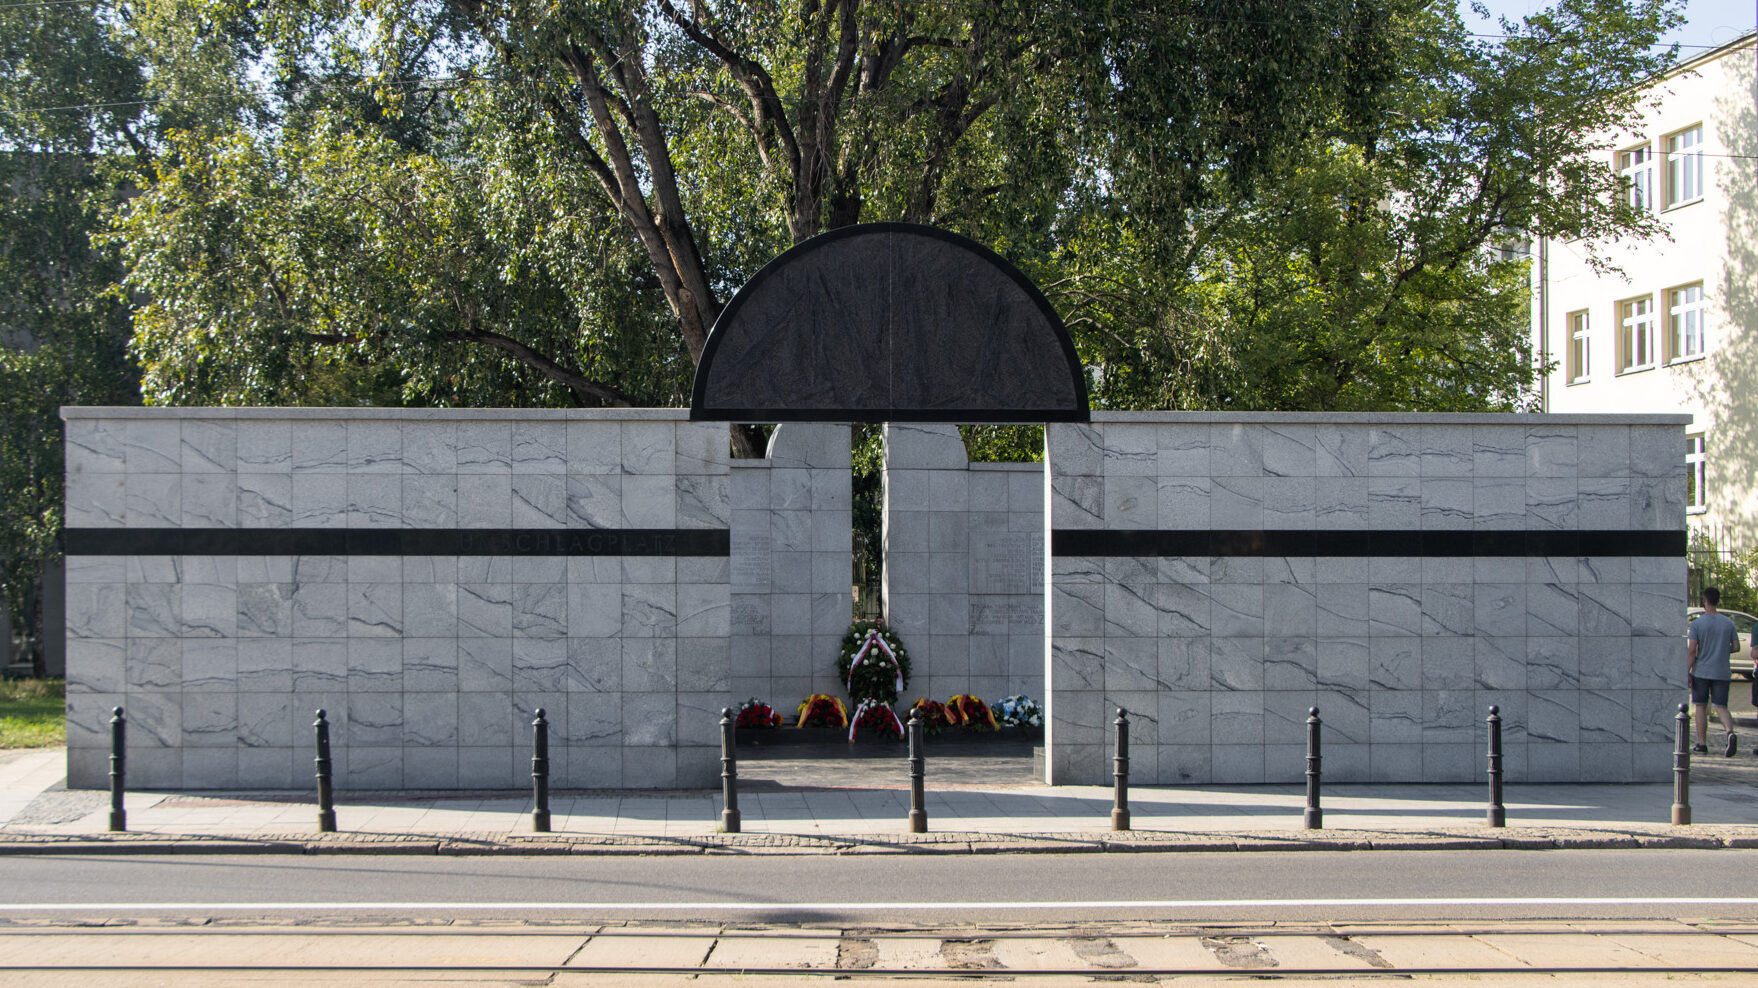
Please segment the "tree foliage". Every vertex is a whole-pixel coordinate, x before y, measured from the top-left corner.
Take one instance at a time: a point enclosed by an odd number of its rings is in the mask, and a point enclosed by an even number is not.
[[[1505,40],[1473,37],[1449,5],[1393,0],[1377,7],[1386,30],[1370,35],[1358,83],[1328,122],[1288,148],[1271,173],[1249,189],[1222,182],[1175,234],[1127,220],[1091,227],[1088,256],[1059,287],[1099,371],[1094,395],[1115,407],[1448,411],[1514,408],[1528,401],[1538,367],[1529,343],[1528,247],[1538,237],[1580,240],[1588,250],[1609,237],[1654,235],[1654,219],[1628,207],[1600,136],[1631,118],[1646,95],[1634,87],[1670,66],[1674,53],[1654,43],[1678,18],[1677,5],[1654,0],[1565,0],[1519,24],[1504,23]],[[1168,267],[1153,263],[1176,249],[1185,253]]]
[[[1416,0],[792,0],[273,0],[100,0],[0,9],[0,146],[42,177],[13,183],[5,209],[59,218],[15,225],[0,276],[21,287],[7,325],[30,323],[35,348],[9,348],[5,372],[28,387],[5,400],[20,451],[61,401],[129,400],[131,367],[117,347],[127,314],[148,401],[185,404],[680,405],[710,326],[736,288],[787,246],[852,222],[903,220],[944,226],[992,246],[1040,284],[1071,328],[1097,407],[1211,409],[1494,409],[1520,406],[1538,370],[1527,342],[1526,260],[1510,247],[1536,236],[1583,239],[1652,234],[1654,223],[1627,209],[1595,135],[1632,116],[1644,83],[1674,58],[1652,44],[1677,18],[1678,0],[1563,0],[1488,39],[1469,34],[1453,5]],[[58,451],[9,452],[9,491],[58,489]],[[1029,429],[966,429],[973,456],[1018,459],[1040,451]],[[10,534],[30,554],[46,535]],[[759,432],[734,437],[751,455]]]
[[[296,401],[317,368],[349,366],[361,399],[414,402],[667,403],[681,400],[708,329],[734,289],[777,252],[824,230],[860,221],[900,219],[956,228],[1040,270],[1054,270],[1094,203],[1128,197],[1143,220],[1177,227],[1220,175],[1242,188],[1269,170],[1283,145],[1347,99],[1355,72],[1335,67],[1366,30],[1355,2],[1283,3],[937,2],[582,3],[560,8],[518,0],[280,4],[273,19],[240,7],[225,34],[252,38],[276,73],[273,127],[239,124],[230,135],[175,141],[158,181],[127,220],[132,285],[152,300],[140,318],[139,350],[155,400]]]
[[[63,505],[60,407],[65,404],[118,404],[139,402],[136,373],[125,355],[131,328],[127,303],[113,291],[123,272],[114,254],[94,247],[89,236],[129,192],[152,137],[140,121],[139,97],[143,80],[138,66],[88,7],[62,5],[14,5],[0,10],[0,589],[13,625],[3,633],[22,636],[38,674],[42,672],[41,586],[43,569],[58,557]]]

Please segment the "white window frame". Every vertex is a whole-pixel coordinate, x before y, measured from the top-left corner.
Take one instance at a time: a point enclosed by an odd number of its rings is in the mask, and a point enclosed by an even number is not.
[[[1703,198],[1703,129],[1700,123],[1666,135],[1662,140],[1664,155],[1662,209],[1672,209],[1699,201]]]
[[[1654,155],[1650,144],[1644,144],[1619,151],[1616,157],[1617,169],[1626,184],[1626,201],[1633,207],[1644,212],[1655,212],[1654,183]]]
[[[1618,374],[1638,372],[1654,368],[1658,363],[1658,329],[1653,297],[1646,295],[1619,301],[1616,308],[1618,323]]]
[[[1707,468],[1706,439],[1704,433],[1687,434],[1686,470],[1687,476],[1687,500],[1686,509],[1688,514],[1698,514],[1708,512],[1707,487]]]
[[[1667,355],[1669,364],[1698,359],[1705,356],[1707,348],[1705,316],[1706,310],[1702,281],[1665,289],[1663,294],[1667,305]],[[1685,297],[1694,292],[1694,297]]]
[[[1590,335],[1590,311],[1584,309],[1568,313],[1565,318],[1568,331],[1569,346],[1566,362],[1566,384],[1573,385],[1590,381],[1591,360]]]

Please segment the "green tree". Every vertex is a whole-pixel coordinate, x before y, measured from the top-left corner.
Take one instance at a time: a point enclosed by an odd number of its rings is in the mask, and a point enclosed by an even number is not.
[[[63,506],[63,464],[59,408],[65,404],[122,404],[139,402],[137,375],[126,354],[131,328],[127,304],[113,290],[123,271],[114,253],[93,246],[90,233],[102,229],[107,214],[128,194],[152,138],[140,123],[142,73],[104,25],[105,8],[44,4],[0,8],[0,586],[15,633],[30,643],[29,657],[39,675],[43,670],[42,573],[58,557]]]
[[[1345,99],[1349,75],[1334,65],[1375,26],[1348,0],[1313,3],[940,2],[584,3],[561,8],[521,0],[279,5],[271,18],[240,7],[227,33],[258,38],[276,73],[270,123],[171,143],[170,162],[127,220],[132,285],[147,297],[138,344],[153,401],[295,401],[318,366],[359,388],[359,399],[413,402],[657,403],[681,400],[708,329],[733,290],[780,250],[826,229],[879,218],[930,222],[967,232],[1035,269],[1056,270],[1069,214],[1094,197],[1131,192],[1141,213],[1171,224],[1202,198],[1211,172],[1245,188],[1277,158],[1277,148]]]
[[[1220,187],[1175,235],[1128,221],[1096,230],[1085,252],[1127,261],[1080,268],[1062,289],[1073,322],[1084,323],[1089,360],[1098,365],[1097,398],[1116,407],[1449,411],[1515,408],[1527,399],[1538,368],[1529,339],[1528,262],[1521,247],[1538,236],[1582,241],[1588,251],[1604,238],[1655,234],[1654,219],[1630,208],[1595,138],[1631,118],[1642,96],[1633,88],[1671,65],[1674,53],[1653,44],[1678,19],[1677,4],[1660,0],[1565,0],[1519,24],[1504,24],[1505,40],[1473,37],[1450,5],[1397,0],[1380,7],[1387,24],[1361,85],[1327,126],[1291,146],[1253,190]],[[1181,260],[1155,265],[1168,250],[1184,250]]]

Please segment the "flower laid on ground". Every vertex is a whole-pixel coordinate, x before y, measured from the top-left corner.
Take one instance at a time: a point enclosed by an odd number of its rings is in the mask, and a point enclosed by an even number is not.
[[[1043,713],[1041,705],[1036,701],[1025,695],[1014,695],[1002,699],[993,709],[1000,724],[1004,726],[1023,727],[1041,727],[1043,722]]]
[[[855,741],[857,732],[864,730],[874,736],[901,739],[903,735],[903,725],[890,705],[874,699],[866,699],[859,704],[849,726],[848,741]]]
[[[769,705],[757,698],[752,698],[740,706],[735,724],[736,728],[779,728],[782,724],[782,716]]]
[[[865,699],[877,699],[889,705],[896,703],[909,678],[910,664],[908,653],[895,633],[880,621],[854,621],[842,640],[837,668],[841,679],[847,687],[850,696],[856,703]]]
[[[919,713],[926,735],[936,735],[946,728],[954,724],[946,707],[937,701],[927,698],[918,698],[910,708],[912,713]]]
[[[997,731],[999,726],[986,703],[973,695],[961,694],[949,698],[946,708],[954,723],[970,731]]]
[[[848,716],[847,709],[839,698],[824,694],[813,694],[799,705],[797,727],[824,727],[843,728],[848,726]]]

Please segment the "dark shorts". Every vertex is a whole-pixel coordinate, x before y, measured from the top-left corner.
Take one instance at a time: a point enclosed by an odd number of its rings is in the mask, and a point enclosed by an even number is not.
[[[1692,677],[1691,682],[1692,703],[1700,705],[1707,703],[1725,708],[1728,703],[1730,680],[1707,679],[1699,677]]]

